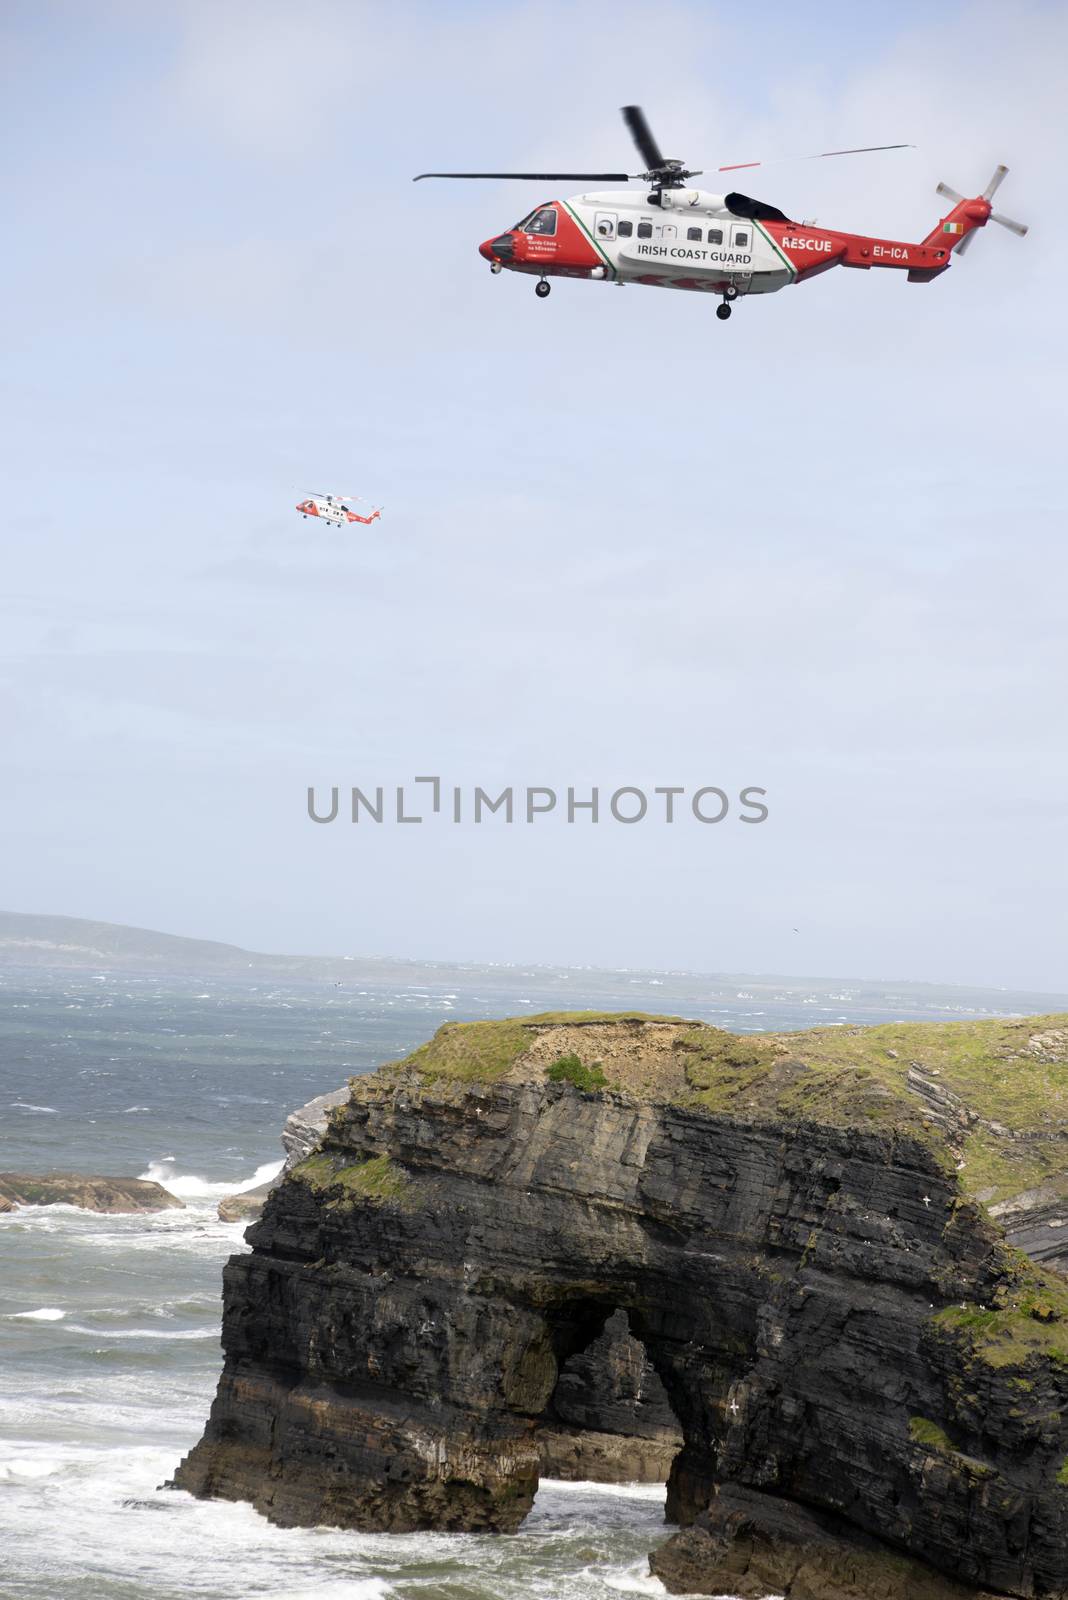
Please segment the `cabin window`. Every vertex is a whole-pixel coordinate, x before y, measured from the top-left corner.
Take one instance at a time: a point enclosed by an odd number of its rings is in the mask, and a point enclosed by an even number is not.
[[[734,228],[732,234],[732,242],[735,247],[741,249],[748,249],[750,242],[750,230],[747,228]]]
[[[627,220],[622,220],[618,222],[617,232],[618,238],[630,238],[633,232],[633,223]]]
[[[555,209],[551,207],[542,207],[533,213],[522,225],[522,230],[529,234],[544,236],[550,236],[556,234],[557,216]]]
[[[707,236],[707,240],[710,245],[722,245],[724,236],[722,228],[709,228]]]
[[[691,242],[700,242],[702,239],[702,229],[695,227],[688,227],[686,234],[687,240]]]
[[[641,239],[648,239],[652,237],[652,223],[643,221],[638,224],[637,229],[637,237]]]
[[[616,237],[616,227],[617,219],[615,214],[597,213],[595,217],[595,234],[598,239],[610,241]]]

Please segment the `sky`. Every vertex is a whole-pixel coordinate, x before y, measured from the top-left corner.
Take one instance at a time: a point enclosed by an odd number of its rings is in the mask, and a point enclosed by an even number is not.
[[[143,925],[268,950],[890,978],[1063,989],[1068,870],[1063,420],[1065,219],[1063,193],[1068,6],[965,4],[394,4],[98,0],[93,6],[10,1],[0,11],[4,331],[1,372],[4,577],[0,610],[0,905]],[[940,280],[916,287],[896,273],[837,272],[739,306],[725,325],[702,296],[564,281],[542,302],[523,275],[490,275],[476,247],[552,194],[535,185],[410,183],[425,169],[629,168],[635,162],[618,107],[643,104],[663,148],[693,167],[904,140],[916,149],[746,173],[746,189],[793,215],[885,237],[922,238],[944,211],[935,183],[978,194],[1000,160],[1011,168],[996,204],[1032,227],[1024,241],[991,226]],[[418,825],[345,821],[348,789],[406,786],[411,810],[429,808],[418,774],[462,790],[599,789],[603,816],[453,824],[446,810]],[[723,788],[732,809],[714,826],[658,810],[628,826],[603,813],[619,787]],[[338,532],[298,518],[293,506],[313,490],[353,493],[386,505],[381,522]],[[311,822],[306,791],[343,793],[336,824]],[[736,797],[748,785],[766,790],[767,821],[742,823]]]

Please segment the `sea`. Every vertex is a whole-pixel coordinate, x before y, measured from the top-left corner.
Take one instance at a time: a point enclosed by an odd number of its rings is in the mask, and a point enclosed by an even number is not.
[[[460,983],[345,985],[323,981],[281,983],[9,968],[0,971],[0,1171],[68,1171],[152,1177],[181,1199],[186,1209],[138,1216],[97,1215],[61,1205],[0,1215],[0,1600],[250,1600],[595,1600],[666,1592],[648,1572],[647,1552],[666,1537],[661,1486],[544,1483],[518,1535],[365,1535],[329,1528],[279,1530],[246,1505],[201,1501],[162,1486],[201,1433],[220,1371],[221,1271],[229,1255],[246,1250],[242,1227],[217,1220],[219,1199],[261,1183],[281,1168],[279,1131],[290,1109],[410,1050],[443,1023],[559,1008],[559,986],[540,988],[537,972],[481,984],[469,969]],[[836,992],[712,1001],[696,983],[683,1012],[744,1032],[896,1019],[903,1010]],[[575,972],[569,986],[568,1007],[620,1008],[619,984]],[[932,1004],[906,1012],[910,1019],[961,1016],[961,1006]],[[666,1009],[631,991],[645,1010]]]

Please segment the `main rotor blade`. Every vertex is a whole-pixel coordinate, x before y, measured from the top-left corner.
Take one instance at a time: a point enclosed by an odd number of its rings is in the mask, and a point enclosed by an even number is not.
[[[652,172],[665,166],[666,162],[652,133],[644,113],[640,107],[634,105],[621,107],[623,117],[647,169]]]
[[[780,158],[765,161],[761,160],[721,166],[714,170],[724,172],[784,163],[789,161],[819,159],[865,153],[912,148],[916,148],[913,144],[905,143],[868,147],[861,147]]]
[[[1004,165],[998,165],[991,179],[983,193],[983,198],[990,201],[1007,174],[1008,168]]]
[[[506,172],[433,172],[416,175],[412,181],[419,181],[428,178],[539,181],[547,182],[566,181],[587,181],[628,182],[631,175],[623,173],[528,173]]]
[[[1028,233],[1028,225],[1021,224],[999,213],[991,211],[990,219],[1021,237]]]

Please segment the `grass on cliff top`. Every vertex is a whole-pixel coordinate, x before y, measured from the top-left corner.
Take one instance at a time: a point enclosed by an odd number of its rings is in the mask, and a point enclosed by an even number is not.
[[[538,1035],[548,1029],[618,1025],[624,1050],[633,1058],[635,1036],[646,1022],[660,1025],[650,1048],[647,1074],[629,1074],[624,1086],[634,1092],[749,1120],[805,1120],[837,1126],[896,1129],[923,1139],[950,1163],[951,1146],[963,1152],[962,1186],[988,1204],[1048,1182],[1068,1193],[1068,1175],[1055,1134],[1068,1128],[1068,1015],[822,1028],[786,1034],[733,1034],[713,1026],[644,1013],[549,1012],[507,1020],[447,1024],[395,1069],[414,1069],[429,1081],[491,1082],[504,1076]],[[952,1121],[949,1140],[922,1097],[907,1086],[911,1066],[964,1107],[975,1121],[967,1128]],[[618,1065],[602,1037],[595,1051],[607,1081],[616,1082]],[[664,1026],[678,1030],[672,1040],[664,1041]]]
[[[324,1194],[332,1190],[342,1191],[338,1198],[342,1203],[346,1196],[354,1200],[358,1197],[385,1200],[401,1200],[410,1186],[406,1175],[385,1156],[375,1156],[350,1165],[343,1165],[337,1157],[318,1151],[293,1167],[289,1176]]]
[[[682,1023],[680,1018],[654,1016],[641,1013],[549,1012],[516,1019],[443,1024],[431,1039],[402,1061],[392,1064],[395,1070],[412,1068],[429,1080],[449,1079],[466,1082],[491,1082],[505,1075],[519,1057],[531,1044],[537,1030],[553,1025],[576,1026],[599,1024]]]
[[[525,1028],[525,1020],[507,1019],[500,1021],[483,1021],[468,1023],[447,1023],[441,1026],[430,1040],[401,1062],[394,1064],[398,1068],[413,1069],[428,1080],[448,1079],[466,1082],[491,1082],[503,1076],[528,1046],[531,1040]]]
[[[864,1027],[825,1028],[782,1035],[734,1035],[712,1027],[695,1030],[686,1041],[695,1058],[688,1074],[695,1087],[704,1088],[708,1103],[744,1099],[750,1091],[762,1100],[769,1088],[779,1108],[836,1120],[841,1111],[869,1101],[916,1099],[906,1088],[909,1066],[915,1066],[959,1098],[977,1115],[1016,1131],[1042,1127],[1050,1120],[1068,1122],[1068,1015],[1020,1019],[988,1019],[971,1022],[895,1023]],[[1052,1035],[1049,1051],[1025,1054],[1030,1036]]]
[[[681,1041],[688,1056],[686,1076],[696,1102],[713,1111],[748,1116],[796,1117],[840,1125],[893,1126],[945,1145],[945,1139],[920,1096],[908,1088],[909,1067],[918,1068],[929,1081],[961,1102],[980,1121],[953,1134],[963,1146],[962,1184],[989,1203],[1064,1174],[1064,1161],[1055,1141],[1013,1139],[1012,1135],[1048,1133],[1060,1123],[1068,1127],[1068,1016],[1057,1016],[954,1022],[884,1024],[872,1027],[826,1028],[786,1035],[735,1035],[707,1027],[694,1030]]]

